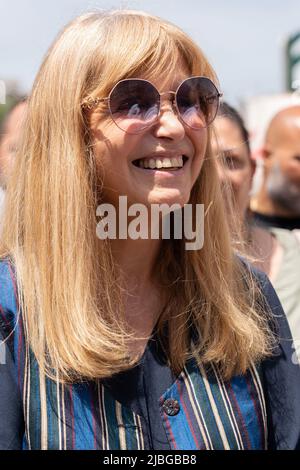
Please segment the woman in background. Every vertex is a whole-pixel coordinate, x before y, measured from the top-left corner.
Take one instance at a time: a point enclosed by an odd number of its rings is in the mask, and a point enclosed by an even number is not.
[[[213,148],[218,157],[218,172],[227,201],[232,210],[234,216],[231,224],[232,230],[241,235],[241,249],[253,259],[253,264],[267,274],[273,284],[285,311],[293,336],[299,360],[300,353],[300,245],[296,231],[274,228],[267,230],[257,226],[254,222],[249,208],[250,200],[250,194],[255,167],[255,163],[251,156],[248,132],[241,117],[237,111],[223,101],[220,106],[215,124],[216,138],[213,144]]]

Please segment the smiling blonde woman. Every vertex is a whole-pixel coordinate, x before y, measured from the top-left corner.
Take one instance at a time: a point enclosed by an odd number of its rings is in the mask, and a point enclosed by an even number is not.
[[[201,51],[189,37],[177,27],[161,19],[137,11],[114,11],[82,15],[65,28],[47,54],[36,79],[30,99],[23,140],[8,191],[1,248],[0,285],[1,331],[6,347],[6,364],[1,366],[0,413],[6,426],[0,425],[0,447],[34,449],[242,449],[295,448],[299,445],[300,411],[296,399],[300,384],[298,364],[293,364],[290,336],[281,307],[268,281],[237,257],[232,247],[214,159],[211,150],[211,125],[216,115],[220,96],[214,72]],[[98,239],[96,233],[98,204],[111,203],[119,214],[118,197],[127,195],[129,205],[139,203],[149,208],[154,204],[205,204],[205,240],[202,250],[185,251],[185,239]],[[292,414],[294,425],[286,419]]]

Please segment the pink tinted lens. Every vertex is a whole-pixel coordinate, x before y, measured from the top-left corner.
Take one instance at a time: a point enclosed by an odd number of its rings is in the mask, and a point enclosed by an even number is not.
[[[198,129],[206,127],[213,122],[217,113],[219,102],[219,93],[216,87],[212,81],[206,77],[192,77],[184,81],[178,88],[176,96],[176,102],[178,110],[182,120],[191,128]]]
[[[113,89],[109,98],[109,106],[112,117],[117,126],[128,133],[138,133],[150,125],[157,117],[159,113],[159,107],[160,97],[158,92],[154,86],[147,81],[140,79],[129,79],[120,81]]]

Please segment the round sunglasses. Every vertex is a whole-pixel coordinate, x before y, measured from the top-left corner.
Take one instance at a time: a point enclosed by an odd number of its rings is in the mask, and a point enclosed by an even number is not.
[[[201,76],[196,76],[185,79],[181,82],[176,91],[167,91],[160,93],[152,83],[144,79],[134,78],[124,79],[118,82],[112,89],[108,97],[102,98],[88,99],[86,104],[83,105],[84,108],[91,109],[103,102],[106,102],[112,119],[117,126],[123,131],[130,134],[137,134],[152,126],[157,120],[161,111],[161,97],[170,94],[173,108],[179,118],[184,124],[193,129],[198,130],[209,126],[213,121],[217,115],[219,104],[219,100],[222,95],[214,84],[209,78]]]

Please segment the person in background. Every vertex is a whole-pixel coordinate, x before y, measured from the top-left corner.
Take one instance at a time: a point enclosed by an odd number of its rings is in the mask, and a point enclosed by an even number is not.
[[[265,275],[253,270],[233,249],[214,157],[211,148],[211,125],[216,116],[220,97],[215,72],[200,49],[186,33],[171,23],[143,12],[117,10],[81,15],[64,28],[47,54],[35,81],[29,102],[24,134],[8,189],[0,248],[0,334],[6,341],[8,362],[1,366],[4,377],[0,377],[0,448],[47,449],[103,449],[116,450],[295,449],[300,447],[300,368],[292,363],[291,334],[279,300]],[[206,229],[202,249],[187,250],[184,236],[178,238],[174,230],[169,238],[152,236],[130,237],[127,216],[120,205],[120,198],[125,196],[131,211],[137,203],[149,214],[154,205],[180,206],[182,212],[187,203],[195,212],[201,204],[207,209],[202,221],[189,220]],[[117,221],[125,217],[122,236],[97,237],[97,218],[103,205],[114,209]]]
[[[300,228],[300,105],[286,108],[277,113],[271,121],[268,128],[262,153],[264,165],[263,181],[260,189],[251,202],[251,207],[254,217],[258,224],[269,227],[275,227],[292,230]]]
[[[300,359],[300,244],[297,231],[291,231],[286,229],[274,228],[265,229],[258,225],[249,208],[250,200],[250,194],[255,167],[255,163],[251,156],[248,132],[241,117],[237,111],[226,103],[222,102],[214,125],[216,136],[213,146],[214,151],[218,156],[217,162],[219,176],[229,208],[232,212],[231,223],[232,231],[237,227],[236,233],[241,237],[241,250],[252,259],[254,264],[268,275],[278,295],[287,316],[294,339],[294,344]]]
[[[0,186],[5,189],[7,186],[8,181],[14,161],[16,152],[18,148],[22,130],[22,125],[24,121],[27,107],[26,99],[22,99],[17,103],[14,106],[4,118],[0,130]]]
[[[27,107],[26,99],[22,99],[15,104],[9,111],[3,119],[0,129],[0,200],[0,213],[4,202],[5,193],[15,159],[16,152],[18,148],[21,136],[22,128]]]

